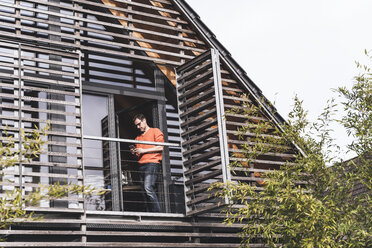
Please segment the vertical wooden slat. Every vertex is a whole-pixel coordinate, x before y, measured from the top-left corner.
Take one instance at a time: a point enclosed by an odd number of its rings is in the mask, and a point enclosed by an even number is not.
[[[221,151],[222,171],[224,179],[224,182],[231,181],[231,176],[229,166],[230,161],[229,160],[229,154],[227,140],[226,123],[224,107],[224,103],[222,87],[221,74],[220,56],[218,51],[214,49],[211,49],[212,63],[213,73],[215,92],[217,115],[219,133],[220,147]]]
[[[20,128],[22,127],[22,123],[21,119],[22,115],[22,100],[21,102],[22,93],[21,89],[22,85],[22,75],[23,73],[21,67],[22,69],[22,59],[21,61],[22,48],[20,44],[18,46],[18,77],[19,75],[18,82],[18,119],[19,117],[18,123],[18,127]],[[23,189],[22,184],[23,178],[22,174],[23,170],[23,165],[21,161],[20,162],[18,165],[19,175],[19,185],[20,189]],[[22,151],[22,138],[19,132],[18,136],[19,135],[18,139],[19,143],[18,144],[20,151]],[[24,191],[22,191],[22,194],[24,194]]]

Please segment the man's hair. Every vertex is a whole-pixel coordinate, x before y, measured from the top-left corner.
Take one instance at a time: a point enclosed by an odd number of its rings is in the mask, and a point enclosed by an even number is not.
[[[147,118],[143,115],[145,114],[139,113],[141,114],[136,114],[133,118],[133,122],[137,119],[141,120],[141,121]]]

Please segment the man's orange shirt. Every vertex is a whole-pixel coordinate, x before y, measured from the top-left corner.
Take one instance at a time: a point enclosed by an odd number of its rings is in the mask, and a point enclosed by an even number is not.
[[[141,135],[137,136],[135,140],[142,141],[163,142],[164,142],[164,136],[162,132],[157,128],[150,128],[148,131]],[[162,152],[156,152],[152,153],[147,153],[139,155],[139,159],[138,163],[140,164],[149,163],[159,163],[162,159]],[[143,148],[145,149],[155,147],[155,145],[137,144],[136,143],[136,148]]]

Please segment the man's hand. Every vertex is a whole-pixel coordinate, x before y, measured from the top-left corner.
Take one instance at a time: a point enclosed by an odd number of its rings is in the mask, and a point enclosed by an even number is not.
[[[134,148],[134,153],[139,154],[137,155],[143,154],[147,152],[147,149],[140,148],[136,148],[135,150]]]

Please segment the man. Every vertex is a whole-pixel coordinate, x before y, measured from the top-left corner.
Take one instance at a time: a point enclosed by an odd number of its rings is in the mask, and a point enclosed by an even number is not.
[[[163,146],[151,145],[140,144],[136,144],[136,147],[131,149],[132,154],[135,154],[138,158],[139,169],[140,179],[142,184],[147,211],[152,212],[161,212],[160,207],[157,196],[155,191],[155,187],[162,157]],[[146,117],[142,114],[137,114],[133,119],[134,124],[141,134],[134,140],[141,141],[164,142],[164,135],[159,129],[155,128],[150,128],[147,123]]]

